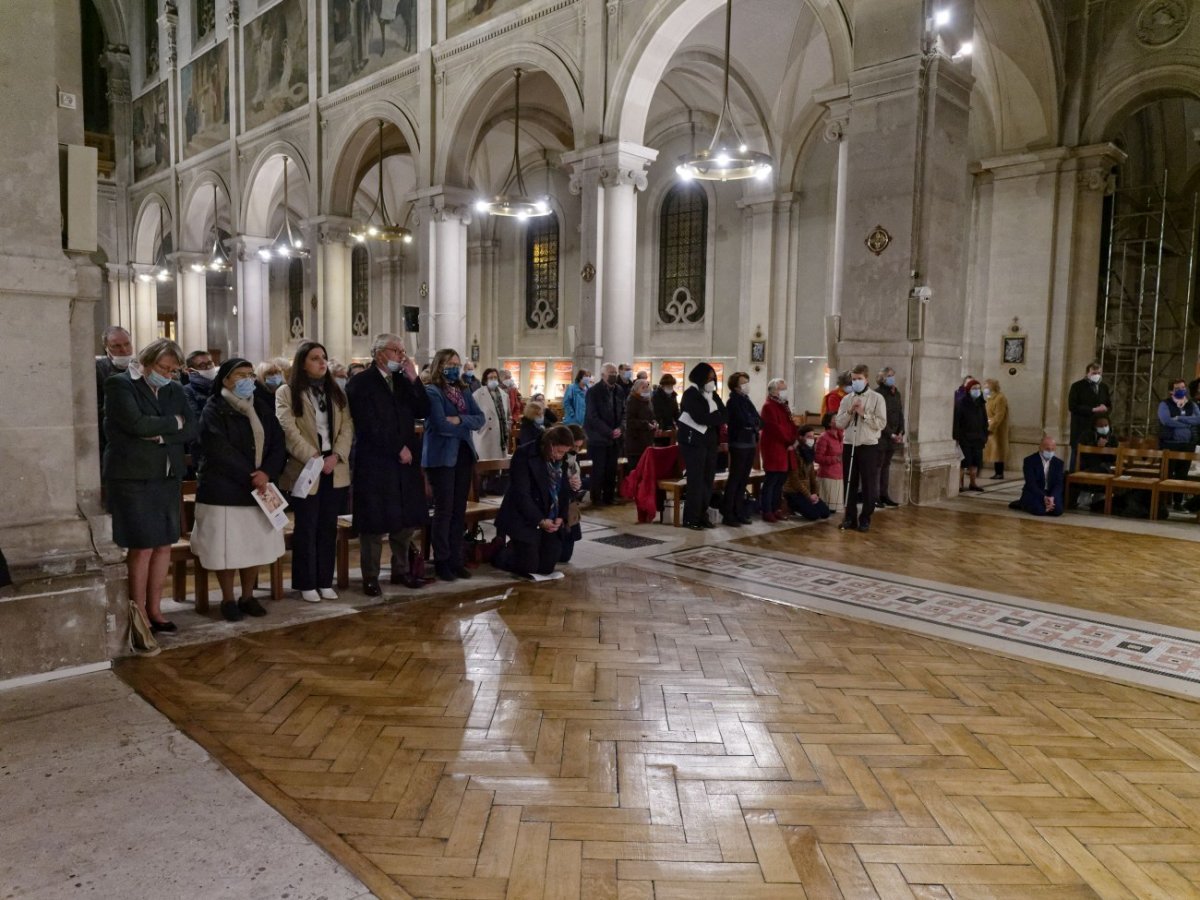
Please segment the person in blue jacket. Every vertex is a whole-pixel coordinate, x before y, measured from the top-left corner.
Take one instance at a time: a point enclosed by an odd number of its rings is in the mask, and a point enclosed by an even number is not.
[[[563,402],[564,416],[561,424],[568,425],[574,424],[582,426],[586,415],[586,394],[592,383],[591,374],[587,369],[578,369],[574,381],[565,391]]]
[[[1056,443],[1053,438],[1043,437],[1039,451],[1026,457],[1023,462],[1024,485],[1020,499],[1010,504],[1010,508],[1017,509],[1039,516],[1060,516],[1064,510],[1065,467],[1063,461],[1056,456]]]
[[[1158,419],[1160,427],[1159,440],[1161,450],[1192,451],[1196,445],[1195,428],[1200,426],[1200,408],[1190,397],[1187,383],[1183,378],[1172,381],[1170,395],[1161,401],[1158,408]],[[1168,474],[1171,479],[1186,479],[1190,465],[1187,460],[1177,461],[1171,460]],[[1174,508],[1181,511],[1184,507],[1184,496],[1176,493],[1173,497]]]
[[[434,505],[431,539],[437,577],[445,581],[471,577],[464,564],[465,513],[476,455],[472,433],[484,427],[485,417],[461,378],[461,359],[454,349],[442,349],[434,356],[426,389],[430,408],[425,424],[422,463],[432,489]]]

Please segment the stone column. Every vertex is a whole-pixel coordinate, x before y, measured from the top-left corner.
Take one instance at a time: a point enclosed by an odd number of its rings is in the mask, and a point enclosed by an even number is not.
[[[415,202],[415,213],[420,231],[420,264],[424,321],[428,323],[427,336],[423,342],[430,355],[445,347],[455,348],[464,358],[469,350],[467,331],[467,227],[471,220],[470,193],[464,190],[445,186],[438,186],[419,193]]]
[[[368,340],[376,333],[390,332],[401,333],[403,325],[401,308],[403,299],[404,265],[403,251],[389,246],[388,256],[377,261],[376,268],[378,275],[379,292],[377,309],[378,315],[372,315],[372,323],[366,336]]]
[[[483,239],[471,245],[473,263],[468,272],[473,275],[474,282],[471,286],[472,305],[479,311],[472,321],[469,317],[469,337],[479,339],[481,360],[494,361],[498,355],[498,336],[496,326],[496,268],[500,241],[493,239]]]
[[[825,141],[838,144],[838,152],[834,228],[833,264],[829,315],[839,317],[841,313],[842,287],[842,273],[845,255],[845,228],[847,192],[848,144],[844,139],[849,119],[849,90],[847,85],[840,85],[817,97],[818,101],[827,108],[828,113],[824,135]],[[836,319],[830,326],[836,335]],[[836,360],[829,360],[829,366],[836,366]]]
[[[133,291],[133,304],[131,324],[131,334],[135,353],[157,337],[157,297],[158,285],[155,275],[157,268],[151,264],[134,263],[131,268],[135,275],[132,281]]]
[[[633,361],[635,357],[637,224],[635,191],[647,188],[647,171],[658,151],[627,142],[612,142],[563,155],[563,163],[572,167],[570,190],[581,197],[581,276],[579,333],[575,354],[575,365],[593,370],[602,362]]]
[[[129,266],[125,264],[107,263],[109,292],[108,303],[109,312],[108,321],[109,325],[120,325],[128,330],[132,328],[133,318],[133,285]]]
[[[936,501],[957,488],[958,453],[951,436],[953,387],[959,380],[965,302],[966,246],[970,191],[967,156],[969,99],[973,83],[969,60],[956,62],[936,50],[928,52],[923,3],[918,0],[863,0],[855,6],[855,66],[850,78],[850,112],[846,136],[846,206],[838,366],[869,365],[873,373],[885,364],[895,367],[905,397],[909,444],[907,450],[907,478],[894,471],[892,485],[906,484],[908,497],[919,503]],[[955,7],[955,24],[964,33],[944,36],[950,43],[969,37],[974,3],[964,0]],[[910,324],[910,294],[925,286],[933,292],[930,302],[911,301],[924,315]]]
[[[185,353],[208,348],[207,320],[207,289],[205,265],[207,261],[207,255],[190,253],[175,254],[178,285],[177,316],[177,340]]]
[[[330,357],[345,360],[350,357],[352,308],[351,285],[351,248],[348,244],[351,224],[349,220],[333,217],[322,217],[318,222],[317,277],[320,288],[319,305],[321,312],[321,339]]]
[[[255,364],[269,358],[269,295],[270,289],[269,264],[257,255],[257,250],[271,244],[270,239],[246,235],[238,237],[240,246],[236,268],[238,300],[237,306],[239,355]]]
[[[770,339],[772,351],[782,344],[780,333],[785,326],[780,322],[778,332],[772,319],[772,299],[775,263],[775,227],[777,202],[773,195],[759,195],[736,201],[742,212],[742,245],[740,310],[737,340],[737,357],[749,363],[750,343],[757,332]],[[767,381],[778,374],[773,370],[763,369],[755,373],[752,366],[747,370],[751,378],[752,392],[756,395],[764,395]],[[778,360],[782,357],[772,354],[771,358]]]

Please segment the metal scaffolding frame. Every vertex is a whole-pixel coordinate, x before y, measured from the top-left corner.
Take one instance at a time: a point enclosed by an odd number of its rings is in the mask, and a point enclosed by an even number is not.
[[[1117,434],[1146,437],[1157,435],[1157,408],[1169,379],[1195,377],[1200,350],[1200,320],[1194,321],[1193,298],[1195,291],[1198,196],[1172,204],[1167,197],[1167,174],[1165,170],[1161,185],[1120,188],[1111,197],[1097,341],[1099,361],[1113,390],[1112,424]]]

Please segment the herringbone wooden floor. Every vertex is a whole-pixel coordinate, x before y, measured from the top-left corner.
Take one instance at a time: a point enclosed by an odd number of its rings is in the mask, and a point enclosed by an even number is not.
[[[886,898],[1186,898],[1200,895],[1200,705],[878,627],[778,606],[631,567],[582,573],[548,585],[522,585],[511,598],[416,602],[127,662],[118,673],[383,897],[478,898]]]

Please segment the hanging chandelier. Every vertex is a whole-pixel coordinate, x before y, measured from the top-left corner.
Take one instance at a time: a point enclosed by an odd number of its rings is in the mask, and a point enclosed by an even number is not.
[[[163,214],[163,208],[160,203],[158,207],[159,221],[159,244],[152,272],[142,272],[136,277],[143,282],[149,282],[153,281],[166,282],[173,280],[173,275],[165,251],[165,238]]]
[[[476,212],[500,216],[514,217],[522,220],[547,215],[552,211],[547,198],[534,199],[530,197],[525,185],[519,158],[520,112],[520,81],[523,70],[514,68],[515,100],[513,158],[508,177],[505,182],[506,186],[512,182],[514,173],[517,191],[517,195],[501,194],[489,201],[480,199],[475,205]]]
[[[290,208],[288,200],[288,157],[284,155],[283,184],[284,189],[283,204],[283,221],[275,237],[271,246],[263,247],[257,251],[261,259],[269,260],[274,256],[282,258],[306,258],[310,256],[310,252],[304,245],[302,240],[293,234],[290,221]]]
[[[771,157],[767,154],[751,150],[742,135],[730,108],[729,93],[731,45],[732,0],[726,0],[724,79],[722,109],[709,147],[681,157],[675,172],[684,180],[732,181],[753,177],[764,179],[770,176],[773,167]],[[723,126],[728,122],[732,140],[723,141]]]
[[[214,181],[212,185],[213,195],[213,213],[214,219],[212,231],[213,240],[208,263],[196,262],[191,264],[192,272],[203,273],[207,271],[220,272],[226,272],[232,270],[232,261],[222,242],[218,222],[218,195],[217,186]]]
[[[377,197],[365,224],[357,225],[350,233],[352,238],[360,243],[370,240],[379,240],[389,242],[411,243],[413,239],[412,231],[402,225],[393,223],[390,219],[387,211],[383,180],[384,174],[384,145],[383,141],[384,121],[378,120],[378,146],[379,150],[378,163],[379,172]],[[373,220],[377,210],[380,214],[380,224],[376,225]]]

